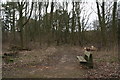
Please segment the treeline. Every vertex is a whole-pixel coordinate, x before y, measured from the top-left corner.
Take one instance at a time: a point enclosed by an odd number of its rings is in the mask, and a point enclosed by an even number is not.
[[[63,3],[55,2],[11,2],[3,3],[2,6],[1,12],[2,16],[1,19],[2,23],[3,43],[9,42],[11,44],[20,45],[22,48],[28,45],[29,43],[34,42],[38,42],[39,44],[40,45],[45,44],[49,45],[53,44],[58,45],[67,44],[74,45],[78,45],[82,46],[92,44],[90,45],[108,46],[112,45],[117,44],[117,2],[109,2],[111,1],[105,2],[100,2],[96,0],[96,6],[97,10],[96,14],[98,15],[98,19],[92,22],[92,26],[90,23],[89,25],[89,19],[92,12],[91,13],[87,13],[86,9],[87,3],[81,2],[61,2]],[[72,9],[70,10],[68,5],[72,5]],[[92,27],[92,30],[89,28]]]

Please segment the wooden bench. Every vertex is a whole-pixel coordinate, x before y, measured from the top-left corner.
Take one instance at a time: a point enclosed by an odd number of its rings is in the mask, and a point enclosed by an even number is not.
[[[87,61],[83,58],[85,57],[79,56],[77,56],[77,57],[81,64],[82,63],[86,63]]]
[[[91,52],[85,51],[84,53],[84,57],[82,56],[77,56],[77,58],[80,63],[85,65],[89,67],[89,68],[93,68],[93,60]]]

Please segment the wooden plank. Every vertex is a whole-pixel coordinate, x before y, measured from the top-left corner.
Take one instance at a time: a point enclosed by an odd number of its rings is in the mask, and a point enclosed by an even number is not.
[[[91,53],[87,51],[84,52],[84,53],[88,58],[89,60],[89,56],[90,58]]]
[[[81,56],[77,56],[77,57],[80,62],[88,62]]]

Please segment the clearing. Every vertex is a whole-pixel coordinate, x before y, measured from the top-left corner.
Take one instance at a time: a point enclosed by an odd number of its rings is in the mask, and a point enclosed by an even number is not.
[[[14,62],[9,63],[5,63],[4,59],[3,61],[2,72],[3,78],[106,78],[104,77],[111,78],[116,78],[120,77],[119,72],[120,74],[119,67],[118,58],[116,57],[117,55],[114,50],[110,51],[101,51],[93,52],[94,69],[89,69],[85,67],[80,64],[79,63],[76,57],[76,56],[81,55],[83,55],[83,50],[81,47],[77,46],[49,46],[51,47],[46,47],[34,49],[30,51],[19,51],[18,57],[14,58]],[[5,52],[4,50],[3,53]]]

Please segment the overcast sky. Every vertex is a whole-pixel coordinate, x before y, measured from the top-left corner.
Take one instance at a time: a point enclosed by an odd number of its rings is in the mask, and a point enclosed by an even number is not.
[[[73,0],[75,1],[79,2],[77,1],[88,2],[86,3],[85,4],[85,8],[84,8],[88,15],[89,14],[92,12],[92,14],[91,14],[89,19],[89,23],[96,19],[97,19],[97,15],[96,12],[97,14],[96,3],[95,1],[97,0]],[[12,1],[16,2],[21,1],[23,0],[0,0],[0,2]],[[68,6],[68,12],[71,11],[72,7],[72,6],[71,2]],[[62,6],[62,1],[63,2],[67,1],[65,0],[53,0],[54,1],[60,2]],[[46,0],[27,0],[31,2],[32,1],[34,2],[39,1],[44,1]],[[49,4],[48,11],[49,13],[50,11],[50,6]],[[66,0],[69,2],[70,1],[72,0]],[[49,0],[51,3],[52,0]],[[101,1],[103,0],[98,0]],[[120,0],[117,0],[119,1],[120,1]],[[105,0],[105,1],[106,1],[107,0]]]

